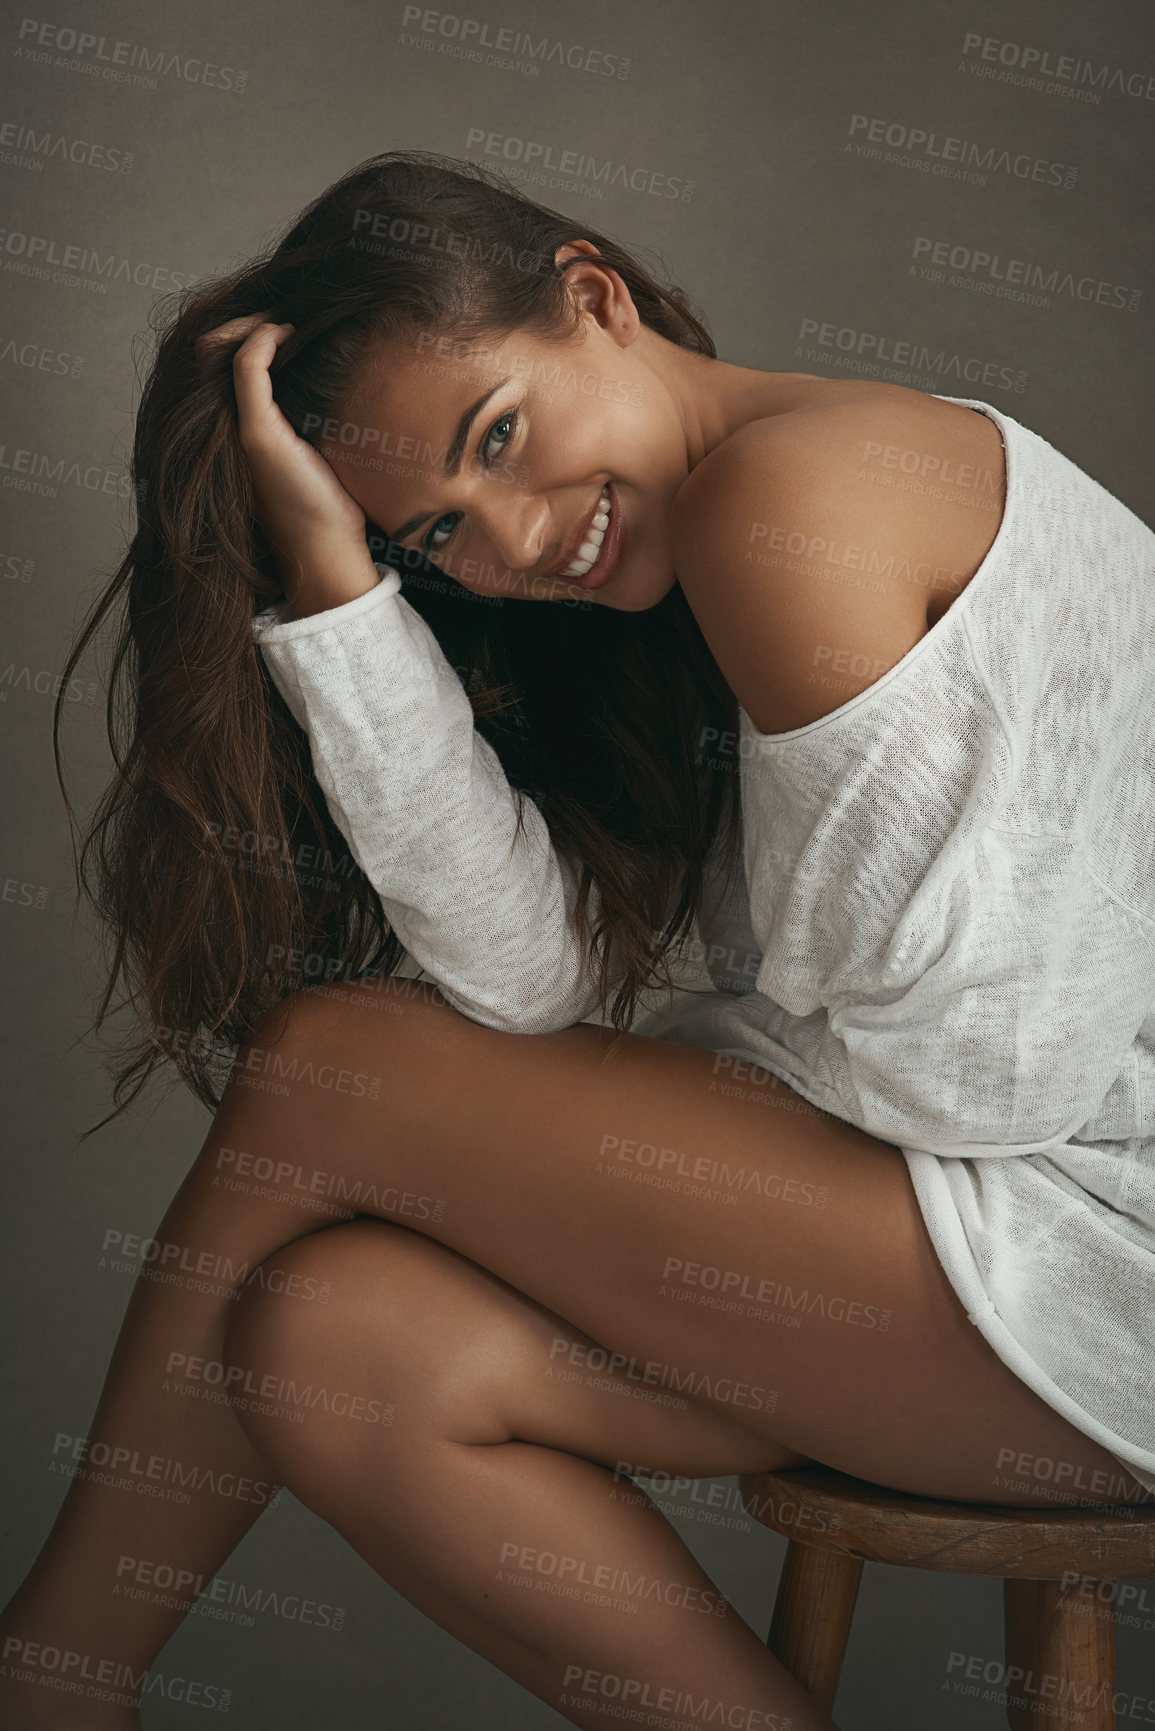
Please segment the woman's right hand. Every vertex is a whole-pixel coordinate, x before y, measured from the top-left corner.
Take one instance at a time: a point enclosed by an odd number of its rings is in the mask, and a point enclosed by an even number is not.
[[[365,514],[318,451],[298,436],[273,398],[269,366],[279,346],[293,333],[293,325],[269,323],[260,314],[233,320],[198,338],[194,353],[203,361],[214,346],[235,343],[233,374],[238,413],[238,437],[252,480],[256,518],[272,547],[291,614],[297,618],[336,607],[376,586],[380,579],[367,547]]]

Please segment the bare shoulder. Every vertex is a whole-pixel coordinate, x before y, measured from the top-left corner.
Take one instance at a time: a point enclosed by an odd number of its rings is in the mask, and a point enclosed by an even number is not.
[[[782,733],[821,718],[870,686],[932,628],[979,568],[1001,523],[1005,478],[1000,432],[988,416],[898,387],[850,385],[783,414],[747,424],[694,468],[675,499],[671,523],[679,581],[727,681],[759,732]]]

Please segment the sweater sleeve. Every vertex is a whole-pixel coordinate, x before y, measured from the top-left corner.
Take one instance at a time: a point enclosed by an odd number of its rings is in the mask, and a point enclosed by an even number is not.
[[[386,566],[377,587],[333,609],[300,619],[283,619],[276,608],[256,614],[252,633],[275,684],[309,739],[314,772],[333,817],[405,948],[462,1014],[500,1031],[546,1033],[577,1023],[595,1010],[598,997],[593,967],[583,967],[573,918],[578,876],[570,861],[553,847],[544,817],[532,799],[525,797],[522,830],[516,834],[517,800],[494,749],[477,730],[467,696],[428,624],[400,593],[400,573]],[[597,920],[597,890],[591,896],[586,918]]]

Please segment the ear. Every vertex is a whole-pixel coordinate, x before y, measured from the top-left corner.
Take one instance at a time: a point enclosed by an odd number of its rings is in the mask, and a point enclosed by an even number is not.
[[[565,285],[571,304],[583,321],[591,321],[622,347],[629,347],[643,326],[628,289],[620,274],[598,256],[598,248],[585,238],[561,245],[555,252],[555,265],[568,265],[564,272]],[[572,258],[580,262],[566,264]]]

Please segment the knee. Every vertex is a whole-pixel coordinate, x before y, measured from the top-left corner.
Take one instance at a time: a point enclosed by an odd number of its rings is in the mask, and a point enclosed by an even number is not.
[[[423,1446],[436,1435],[481,1442],[506,1440],[500,1408],[531,1356],[538,1379],[551,1328],[519,1294],[466,1258],[402,1225],[359,1218],[297,1239],[254,1270],[234,1305],[223,1347],[224,1383],[242,1428],[293,1490],[330,1479],[334,1469],[360,1462],[398,1427],[390,1447]]]
[[[382,1276],[389,1259],[388,1239],[409,1236],[405,1229],[383,1222],[358,1219],[316,1231],[284,1247],[254,1269],[234,1302],[223,1342],[224,1385],[241,1428],[294,1490],[316,1471],[327,1474],[359,1451],[375,1431],[392,1423],[393,1403],[388,1392],[389,1370],[380,1310]]]
[[[289,1243],[254,1268],[239,1291],[228,1322],[224,1342],[224,1362],[235,1373],[229,1381],[230,1392],[259,1401],[271,1400],[290,1375],[307,1377],[325,1363],[332,1365],[335,1348],[343,1338],[349,1348],[369,1314],[372,1286],[379,1288],[384,1241],[405,1231],[386,1222],[358,1218],[322,1228]],[[240,1397],[235,1401],[241,1415],[246,1410]]]
[[[456,1359],[493,1358],[497,1335],[515,1340],[522,1330],[518,1307],[526,1301],[494,1276],[451,1249],[402,1224],[362,1216],[316,1230],[285,1245],[251,1271],[234,1304],[223,1343],[227,1363],[250,1372],[241,1391],[267,1399],[277,1377],[359,1368],[398,1379],[413,1371],[425,1389],[436,1388],[442,1368],[453,1374]]]

